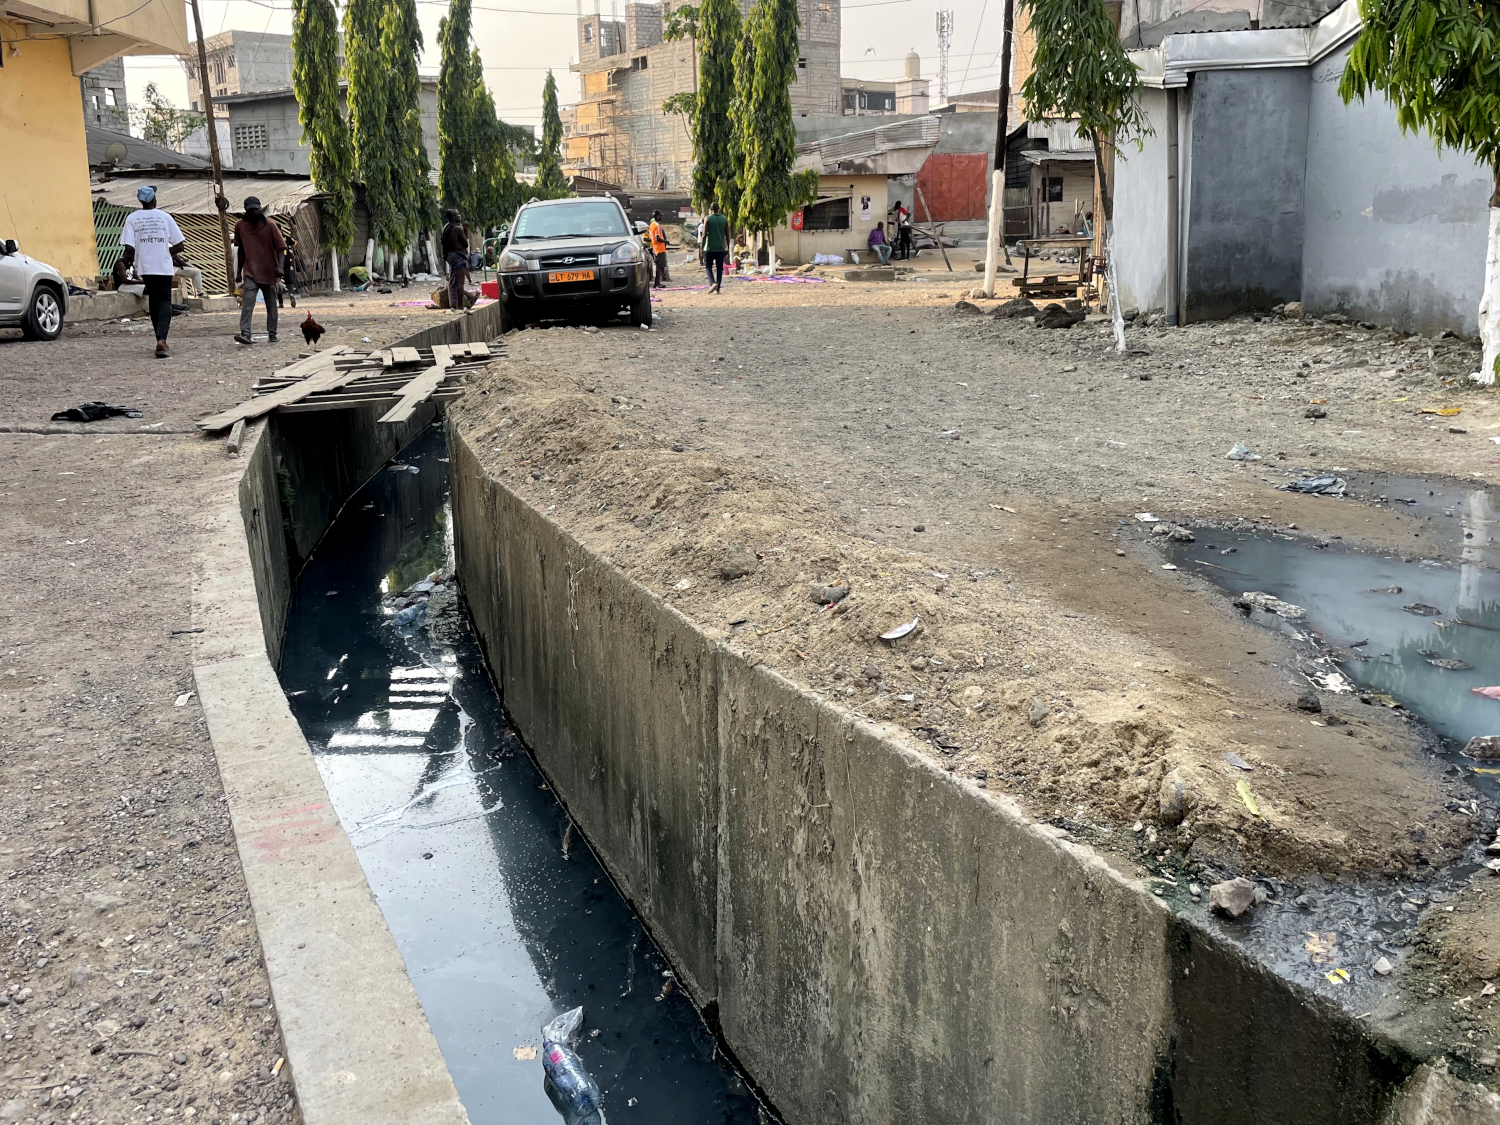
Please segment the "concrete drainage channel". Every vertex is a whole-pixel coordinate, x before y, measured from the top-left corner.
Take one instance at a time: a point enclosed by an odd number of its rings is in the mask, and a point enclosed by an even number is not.
[[[1063,1121],[1180,1122],[1500,1122],[1500,1098],[1423,1063],[1420,1053],[1269,969],[1198,923],[1175,915],[1144,887],[1004,799],[937,770],[895,731],[860,721],[717,643],[485,474],[459,433],[450,436],[454,544],[461,587],[506,709],[558,797],[717,1034],[788,1123]],[[448,1012],[424,1011],[404,960],[275,675],[295,574],[347,498],[432,420],[430,414],[398,432],[378,433],[372,411],[277,417],[204,497],[217,519],[196,574],[197,679],[224,780],[303,1115],[309,1123],[467,1120],[452,1076],[476,1063],[438,1045]],[[494,332],[483,310],[404,344],[483,339]],[[607,1101],[610,1120],[724,1120],[680,1113]]]

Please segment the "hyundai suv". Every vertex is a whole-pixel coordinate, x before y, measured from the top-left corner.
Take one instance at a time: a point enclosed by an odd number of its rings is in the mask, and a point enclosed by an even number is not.
[[[20,252],[15,240],[0,240],[0,328],[19,327],[28,340],[55,340],[61,334],[67,307],[67,284],[56,269]]]
[[[502,331],[553,318],[576,322],[601,322],[628,311],[632,324],[649,326],[651,322],[650,273],[639,233],[646,229],[642,222],[632,225],[619,201],[611,197],[590,197],[528,202],[518,211],[497,264],[501,285]]]

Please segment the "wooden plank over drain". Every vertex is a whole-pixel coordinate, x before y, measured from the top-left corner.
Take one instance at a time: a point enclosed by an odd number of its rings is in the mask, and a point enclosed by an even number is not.
[[[422,358],[417,348],[413,347],[392,347],[391,352],[393,365],[414,365],[422,362]]]
[[[400,399],[395,406],[378,420],[381,423],[395,424],[407,421],[417,406],[430,397],[446,377],[449,360],[445,358],[422,372],[414,378],[404,388]]]
[[[358,371],[339,371],[334,365],[335,357],[345,349],[341,347],[324,352],[292,365],[283,371],[301,370],[306,377],[273,393],[248,400],[229,410],[202,420],[197,424],[201,430],[216,431],[231,427],[235,422],[259,417],[281,406],[296,402],[312,394],[336,388],[358,377]],[[315,360],[320,362],[315,366],[310,366]]]

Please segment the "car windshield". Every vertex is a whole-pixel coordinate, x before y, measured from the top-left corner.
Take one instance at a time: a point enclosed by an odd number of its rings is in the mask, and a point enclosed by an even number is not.
[[[621,209],[611,200],[586,200],[564,204],[524,208],[517,217],[514,236],[515,240],[531,240],[573,237],[623,236],[629,234]]]

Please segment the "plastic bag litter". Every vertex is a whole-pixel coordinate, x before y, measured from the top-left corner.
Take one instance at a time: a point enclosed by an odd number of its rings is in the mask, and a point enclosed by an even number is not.
[[[1300,493],[1340,496],[1344,495],[1347,487],[1344,479],[1331,475],[1326,475],[1290,481],[1278,487],[1278,490]]]
[[[813,257],[813,264],[818,265],[839,265],[844,264],[844,257],[834,254],[815,254]]]
[[[1226,455],[1226,459],[1241,461],[1255,461],[1261,459],[1260,455],[1249,450],[1245,443],[1239,441]]]
[[[602,1094],[573,1047],[583,1021],[584,1011],[581,1006],[560,1014],[542,1028],[543,1044],[544,1089],[568,1125],[604,1125],[605,1120],[602,1109]]]

